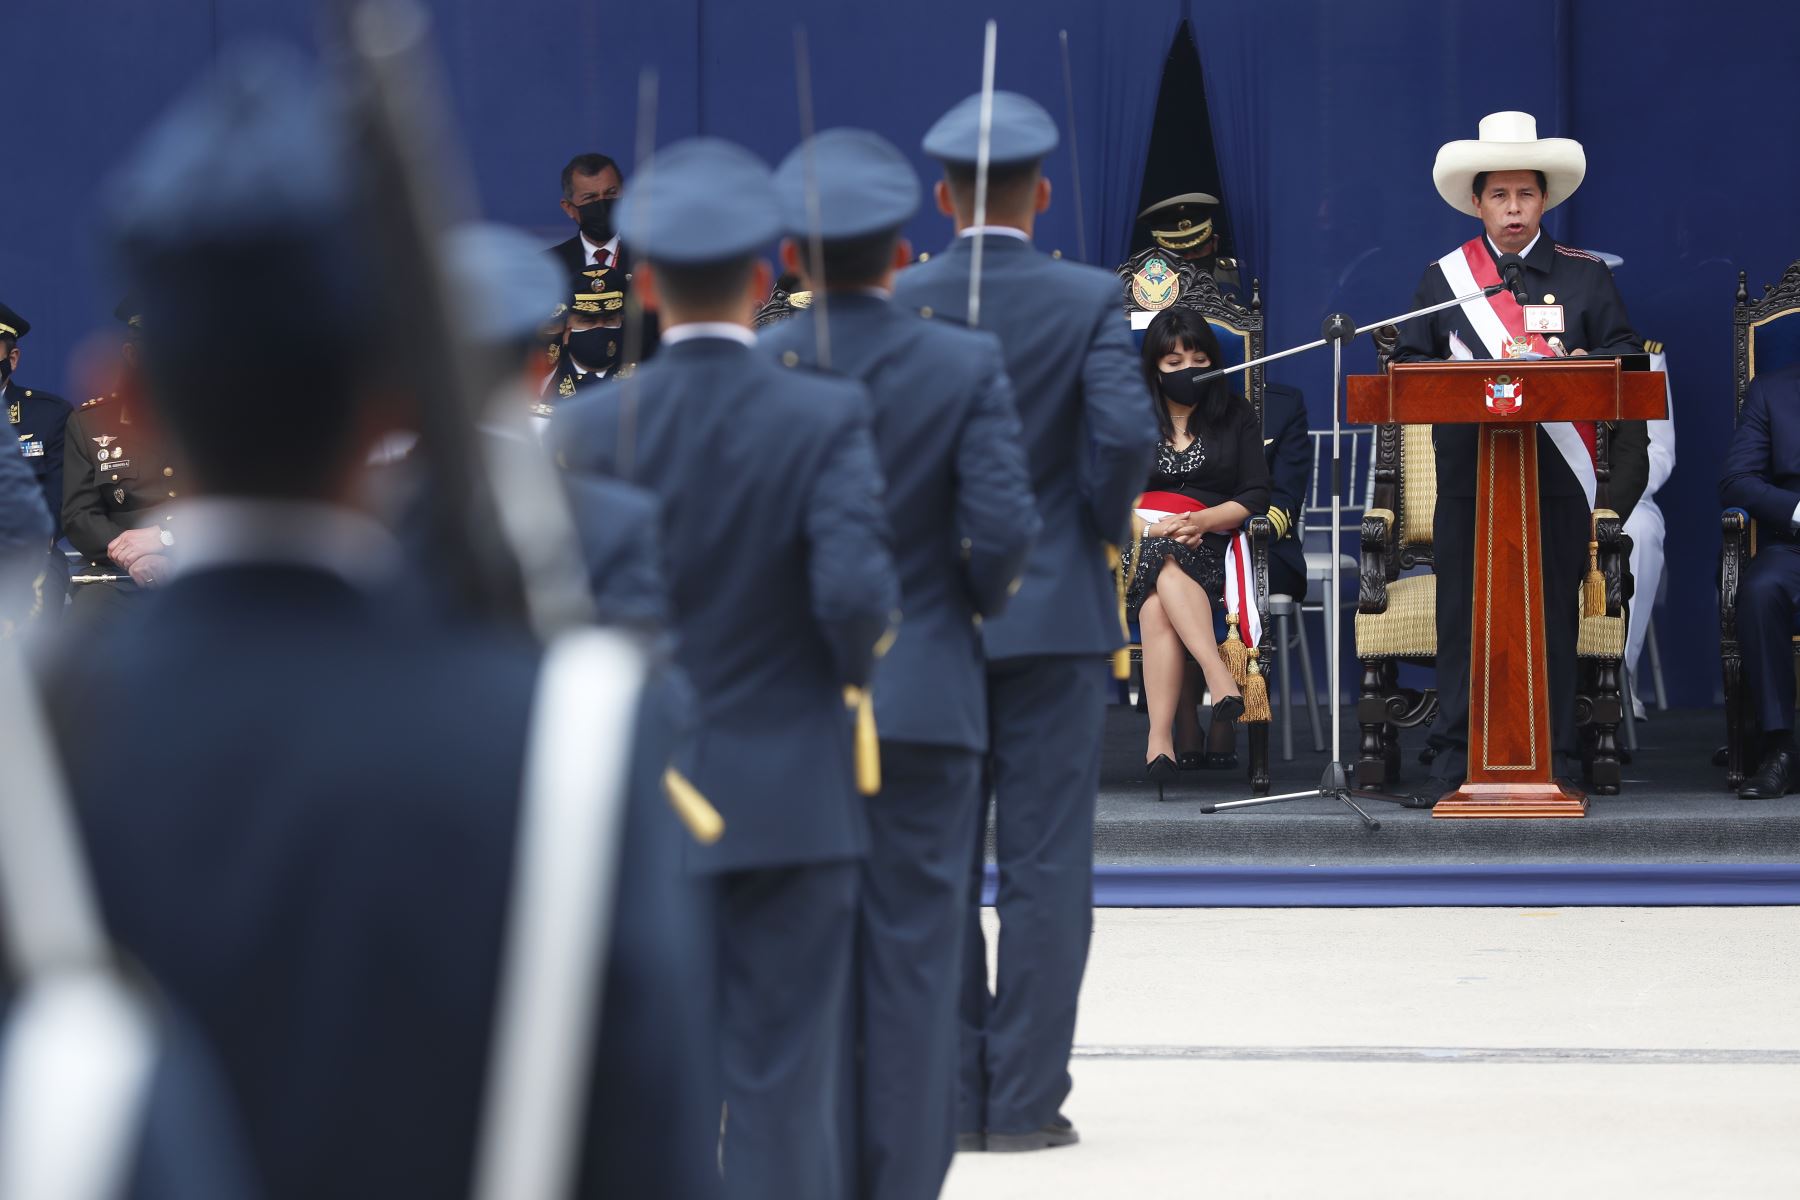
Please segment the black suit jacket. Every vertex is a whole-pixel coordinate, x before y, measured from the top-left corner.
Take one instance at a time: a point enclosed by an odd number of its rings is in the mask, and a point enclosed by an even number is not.
[[[1745,509],[1758,523],[1759,539],[1788,542],[1799,540],[1793,532],[1796,507],[1800,505],[1800,367],[1759,374],[1750,383],[1736,429],[1729,444],[1719,487],[1721,505]]]
[[[1524,258],[1523,283],[1531,303],[1543,303],[1547,294],[1564,308],[1565,333],[1558,335],[1569,350],[1584,349],[1593,354],[1640,353],[1643,341],[1633,332],[1624,303],[1605,264],[1587,252],[1560,245],[1544,232]],[[1461,306],[1403,323],[1395,362],[1433,361],[1451,358],[1449,337],[1453,332],[1478,360],[1491,355]],[[1439,495],[1473,497],[1476,493],[1477,432],[1474,424],[1442,424],[1434,427]],[[1540,494],[1583,496],[1580,484],[1542,428],[1538,429]],[[1423,307],[1455,298],[1441,268],[1434,261],[1426,270],[1414,298],[1414,307]],[[1483,243],[1492,257],[1493,249],[1484,237]]]
[[[1312,446],[1303,394],[1299,389],[1271,382],[1265,386],[1263,414],[1264,450],[1270,477],[1269,513],[1281,532],[1270,548],[1271,561],[1281,563],[1303,584],[1306,579],[1305,553],[1300,537],[1300,523],[1311,482]]]

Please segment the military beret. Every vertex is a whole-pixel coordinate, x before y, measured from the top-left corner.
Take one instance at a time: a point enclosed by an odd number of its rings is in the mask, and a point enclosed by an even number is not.
[[[645,259],[679,265],[721,263],[749,257],[781,235],[782,220],[773,180],[767,166],[744,148],[720,139],[701,137],[673,143],[653,156],[624,188],[614,215],[623,241]]]
[[[16,340],[22,337],[30,331],[31,327],[30,323],[4,303],[0,303],[0,335],[7,335],[12,337]]]
[[[989,159],[991,165],[1021,164],[1041,159],[1058,146],[1059,137],[1056,124],[1044,108],[1031,99],[1013,92],[996,91],[993,96]],[[922,143],[925,153],[945,163],[976,165],[979,155],[981,98],[979,92],[954,106],[929,129]]]
[[[566,278],[555,262],[543,254],[537,239],[517,229],[496,223],[471,222],[452,229],[447,239],[448,273],[463,323],[482,337],[498,341],[532,337],[565,294]]]
[[[811,181],[817,184],[819,235],[825,240],[853,239],[897,229],[913,216],[919,206],[920,188],[916,173],[903,154],[883,137],[863,129],[841,128],[823,131],[791,152],[775,171],[775,183],[787,232],[799,236],[813,233],[809,201],[809,148]]]

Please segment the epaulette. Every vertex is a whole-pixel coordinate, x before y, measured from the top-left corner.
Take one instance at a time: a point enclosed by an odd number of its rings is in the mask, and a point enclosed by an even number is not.
[[[103,403],[113,398],[110,394],[106,396],[97,396],[90,399],[79,406],[82,409],[90,408]]]
[[[1217,269],[1231,270],[1235,270],[1239,269],[1240,265],[1239,261],[1234,258],[1218,258],[1215,260]]]
[[[1604,261],[1595,255],[1583,250],[1556,243],[1553,247],[1557,252],[1569,257],[1581,259],[1605,266]]]
[[[1643,343],[1644,351],[1649,354],[1658,354],[1664,352],[1664,344],[1658,341],[1647,339]]]

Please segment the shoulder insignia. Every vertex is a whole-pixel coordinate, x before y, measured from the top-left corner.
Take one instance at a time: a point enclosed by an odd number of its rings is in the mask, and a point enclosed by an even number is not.
[[[1596,256],[1583,250],[1556,243],[1553,248],[1559,253],[1569,257],[1586,260],[1600,265],[1604,265],[1603,261]]]
[[[1221,257],[1216,260],[1217,268],[1224,270],[1235,270],[1239,269],[1240,265],[1239,261],[1234,258],[1229,258]]]
[[[558,394],[562,397],[567,397],[575,394],[576,388],[573,379],[566,375],[559,381],[558,390]]]
[[[114,393],[91,398],[79,406],[82,409],[89,408],[100,405],[112,399],[116,398]]]
[[[1657,340],[1646,339],[1643,344],[1644,352],[1651,354],[1655,354],[1662,353],[1664,349],[1664,344]]]

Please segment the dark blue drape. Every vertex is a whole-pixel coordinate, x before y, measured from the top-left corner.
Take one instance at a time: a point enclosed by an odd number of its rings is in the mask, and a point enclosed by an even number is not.
[[[1640,333],[1667,342],[1678,405],[1679,465],[1662,495],[1674,571],[1660,626],[1672,698],[1705,704],[1718,689],[1713,591],[1716,465],[1730,429],[1730,307],[1737,270],[1761,284],[1800,254],[1792,200],[1800,191],[1800,107],[1792,103],[1793,46],[1800,43],[1800,5],[1647,6],[1631,0],[1521,0],[1497,19],[1489,10],[1434,0],[1389,0],[1376,6],[1293,0],[919,0],[907,5],[844,4],[841,0],[659,0],[649,5],[610,0],[427,0],[438,19],[447,80],[488,213],[559,238],[570,228],[557,207],[557,169],[574,152],[595,148],[632,160],[639,67],[659,68],[658,141],[703,132],[739,139],[773,162],[797,141],[791,28],[808,25],[819,123],[877,129],[909,152],[928,181],[936,174],[916,148],[931,119],[979,86],[981,22],[1000,21],[999,80],[1067,120],[1058,31],[1069,30],[1088,257],[1110,266],[1128,249],[1164,60],[1179,22],[1191,21],[1201,56],[1224,192],[1241,258],[1264,285],[1271,349],[1315,338],[1322,314],[1341,309],[1363,322],[1406,309],[1424,265],[1477,230],[1435,196],[1429,167],[1441,142],[1471,135],[1485,112],[1518,107],[1538,115],[1541,133],[1582,139],[1590,166],[1584,188],[1546,222],[1554,236],[1625,256],[1619,282]],[[0,298],[35,322],[19,374],[23,383],[68,391],[70,349],[105,326],[120,289],[93,234],[109,169],[157,110],[231,38],[254,32],[312,41],[318,14],[289,0],[13,1],[4,18],[8,112],[0,161]],[[1056,196],[1038,231],[1043,248],[1077,252],[1073,167],[1067,143],[1045,167]],[[1304,387],[1315,427],[1328,423],[1329,361],[1318,355],[1276,365],[1270,376]],[[929,204],[906,232],[924,250],[943,244],[949,226]],[[1352,348],[1349,370],[1373,368],[1367,343]]]

